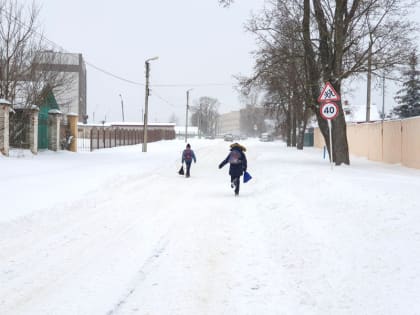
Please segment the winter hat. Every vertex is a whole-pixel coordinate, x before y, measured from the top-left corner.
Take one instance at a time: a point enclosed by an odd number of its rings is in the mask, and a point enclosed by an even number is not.
[[[246,148],[238,143],[234,143],[230,145],[231,150],[235,148],[240,150],[244,152],[246,151]]]
[[[186,148],[190,148],[191,147],[189,143],[186,145]]]

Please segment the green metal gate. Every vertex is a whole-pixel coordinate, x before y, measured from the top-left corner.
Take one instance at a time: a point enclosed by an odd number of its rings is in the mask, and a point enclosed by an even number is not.
[[[53,93],[49,90],[44,97],[44,101],[40,108],[38,116],[38,149],[48,149],[48,114],[49,110],[54,109],[59,109],[59,107]]]
[[[41,106],[38,117],[38,149],[48,149],[48,114],[49,108],[46,106]]]

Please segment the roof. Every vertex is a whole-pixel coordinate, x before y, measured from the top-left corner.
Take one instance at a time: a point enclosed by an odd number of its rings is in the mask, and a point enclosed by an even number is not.
[[[350,114],[345,115],[345,118],[347,122],[365,122],[366,120],[366,105],[353,105],[350,107],[351,111]],[[381,120],[380,115],[377,107],[376,104],[372,104],[370,108],[370,120],[374,121],[377,120]]]

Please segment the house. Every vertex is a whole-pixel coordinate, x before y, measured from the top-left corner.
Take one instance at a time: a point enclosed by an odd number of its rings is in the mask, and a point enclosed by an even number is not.
[[[57,102],[60,106],[61,110],[64,114],[70,113],[74,113],[78,115],[78,122],[86,122],[87,118],[87,103],[86,105],[87,94],[86,66],[82,54],[76,53],[62,53],[50,51],[43,51],[38,53],[34,66],[40,70],[54,72],[61,75],[60,79],[64,81],[65,83],[56,88],[52,88]]]

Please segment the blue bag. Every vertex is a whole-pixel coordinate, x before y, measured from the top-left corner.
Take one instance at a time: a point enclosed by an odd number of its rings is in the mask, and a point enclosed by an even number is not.
[[[243,182],[246,183],[250,180],[252,179],[252,177],[249,173],[245,171],[243,177]]]

